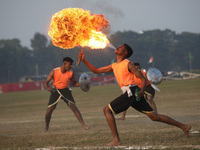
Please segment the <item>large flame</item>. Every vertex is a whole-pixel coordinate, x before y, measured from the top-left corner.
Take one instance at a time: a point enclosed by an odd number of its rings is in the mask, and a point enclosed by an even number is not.
[[[103,30],[107,29],[110,25],[109,26],[109,21],[105,18],[103,14],[97,15],[99,14],[91,15],[89,10],[85,10],[78,8],[68,8],[56,13],[52,16],[51,24],[50,25],[50,29],[48,33],[51,38],[54,45],[64,49],[74,48],[76,46],[83,46],[81,47],[87,46],[93,49],[98,48],[105,48],[107,44],[109,44],[107,37],[103,32]]]

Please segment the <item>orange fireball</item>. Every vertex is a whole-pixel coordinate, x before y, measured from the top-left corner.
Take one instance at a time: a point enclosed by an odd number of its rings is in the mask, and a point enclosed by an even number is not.
[[[105,18],[103,14],[97,15],[99,14],[91,15],[89,10],[84,10],[80,8],[68,8],[56,13],[52,16],[51,24],[50,25],[50,29],[48,33],[51,38],[54,45],[64,49],[74,48],[76,46],[83,46],[81,47],[87,46],[93,49],[98,48],[105,48],[106,46],[109,42],[106,36],[103,32],[106,29],[110,26],[109,21]]]

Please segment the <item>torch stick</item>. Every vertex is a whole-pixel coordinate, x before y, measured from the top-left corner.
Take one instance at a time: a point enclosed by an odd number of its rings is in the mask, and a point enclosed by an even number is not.
[[[79,65],[81,60],[79,58],[78,65]],[[82,47],[81,52],[83,52],[84,47]]]

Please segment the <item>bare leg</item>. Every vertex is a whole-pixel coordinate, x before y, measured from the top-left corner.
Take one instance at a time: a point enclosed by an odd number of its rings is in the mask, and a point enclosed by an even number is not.
[[[49,124],[51,119],[52,113],[56,107],[56,105],[54,105],[52,106],[47,108],[47,110],[45,116],[45,124],[46,122],[45,132],[47,132],[49,128]]]
[[[165,115],[158,114],[154,113],[146,113],[146,114],[150,119],[154,121],[158,121],[164,123],[175,126],[183,130],[184,133],[187,139],[189,136],[189,131],[191,128],[191,126],[189,125],[183,124]]]
[[[83,120],[82,116],[80,112],[76,106],[77,105],[75,105],[72,103],[71,102],[69,106],[70,108],[73,112],[76,117],[79,121],[84,129],[87,130],[89,129],[89,127],[85,125],[84,121]]]
[[[121,117],[115,119],[119,120],[123,120],[124,122],[125,119],[126,111],[123,111]]]
[[[159,113],[157,111],[157,108],[152,96],[151,95],[147,95],[147,99],[149,102],[155,113]]]
[[[117,128],[116,124],[115,119],[112,112],[108,106],[107,105],[104,109],[104,113],[107,120],[109,126],[113,135],[113,140],[108,144],[105,146],[116,146],[121,144],[119,136],[117,129]]]

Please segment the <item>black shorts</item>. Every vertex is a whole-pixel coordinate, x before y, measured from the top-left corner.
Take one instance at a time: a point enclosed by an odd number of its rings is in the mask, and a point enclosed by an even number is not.
[[[75,104],[75,102],[70,90],[68,88],[62,89],[57,89],[55,87],[51,93],[49,100],[48,107],[50,107],[57,104],[60,99],[63,99],[65,103],[69,106],[70,102],[71,103]]]
[[[138,90],[140,89],[136,86],[132,87],[130,87],[131,90],[133,95],[130,97],[129,98],[127,93],[128,92],[126,92],[118,97],[114,100],[108,105],[112,112],[116,114],[120,113],[126,110],[131,106],[132,107],[138,111],[144,113],[148,113],[153,112],[153,110],[149,104],[144,97],[145,96],[143,96],[138,99],[135,95],[136,89]]]
[[[150,85],[152,84],[148,85],[149,86],[145,87],[145,94],[147,95],[151,95],[153,98],[155,95],[155,91],[153,87]]]

